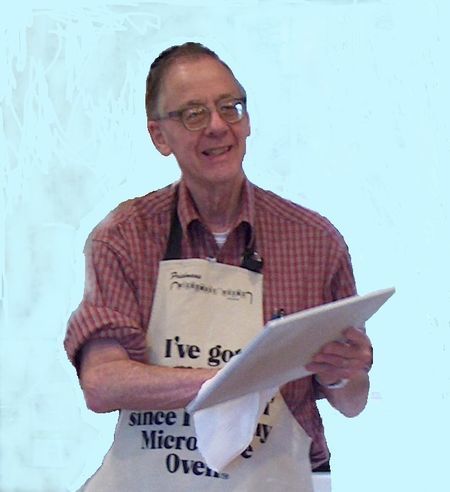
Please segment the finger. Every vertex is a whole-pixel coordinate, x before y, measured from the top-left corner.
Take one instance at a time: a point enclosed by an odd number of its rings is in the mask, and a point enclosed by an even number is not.
[[[325,380],[328,379],[334,381],[341,379],[350,379],[356,375],[360,371],[353,369],[340,369],[333,366],[327,364],[313,363],[308,363],[305,367],[308,371],[312,373],[318,375],[322,375],[321,380]]]
[[[315,355],[324,354],[328,354],[342,357],[359,361],[362,365],[366,369],[371,367],[373,362],[373,350],[371,345],[364,343],[365,344],[351,342],[350,344],[334,343],[325,347],[323,351],[322,351]]]
[[[364,350],[352,348],[351,350],[346,352],[344,356],[322,352],[317,353],[312,357],[311,362],[325,364],[338,368],[347,369],[362,369],[366,372],[368,372],[372,365],[372,354],[371,350]]]
[[[347,343],[343,342],[339,342],[335,341],[327,344],[323,347],[319,353],[333,355],[350,358],[355,352],[355,347]]]
[[[365,332],[361,329],[356,328],[352,327],[344,330],[343,334],[348,342],[358,345],[366,345],[371,346],[371,342],[369,338]]]
[[[312,362],[317,363],[326,364],[341,369],[361,369],[365,367],[367,363],[366,359],[361,359],[356,357],[352,358],[343,357],[330,354],[319,353],[312,358]]]

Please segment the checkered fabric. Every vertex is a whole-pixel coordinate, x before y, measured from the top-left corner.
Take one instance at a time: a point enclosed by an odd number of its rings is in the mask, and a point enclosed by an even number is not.
[[[82,302],[70,318],[64,343],[69,359],[77,366],[77,354],[86,341],[96,338],[113,338],[121,343],[133,360],[146,362],[146,336],[160,260],[164,257],[175,199],[178,194],[177,210],[182,229],[182,258],[215,257],[217,261],[238,266],[249,236],[255,240],[256,251],[264,258],[263,300],[264,320],[268,321],[281,308],[288,314],[353,295],[356,291],[348,249],[342,237],[329,221],[318,214],[245,181],[242,190],[240,214],[223,247],[219,249],[212,234],[204,225],[187,188],[182,181],[165,188],[123,203],[92,231],[86,244],[86,286]],[[328,459],[328,449],[325,441],[322,422],[316,406],[318,389],[311,377],[287,383],[282,389],[283,397],[294,416],[312,439],[311,461],[314,468]]]

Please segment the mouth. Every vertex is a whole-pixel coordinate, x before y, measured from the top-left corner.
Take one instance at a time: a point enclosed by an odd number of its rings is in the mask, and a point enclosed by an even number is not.
[[[230,144],[229,146],[225,146],[210,148],[206,149],[202,151],[202,154],[208,157],[214,157],[219,156],[225,154],[231,150],[232,146]]]

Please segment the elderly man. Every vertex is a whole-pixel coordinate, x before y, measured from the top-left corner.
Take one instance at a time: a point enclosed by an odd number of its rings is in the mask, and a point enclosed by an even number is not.
[[[153,62],[147,80],[146,103],[148,130],[156,149],[165,156],[174,155],[181,169],[181,181],[166,188],[122,204],[92,232],[86,246],[87,277],[84,298],[70,319],[65,344],[69,359],[75,364],[88,407],[97,413],[121,410],[113,445],[97,473],[86,484],[84,490],[100,491],[187,490],[291,490],[311,492],[311,469],[327,460],[328,452],[315,400],[322,396],[346,416],[356,416],[366,405],[369,384],[367,372],[371,362],[371,344],[365,333],[352,327],[345,331],[345,341],[326,344],[307,368],[315,375],[285,384],[263,413],[265,434],[257,433],[249,447],[219,474],[203,463],[189,415],[183,408],[195,397],[202,384],[259,332],[266,321],[282,310],[288,314],[355,294],[355,286],[347,247],[337,231],[324,217],[252,185],[246,178],[242,166],[250,130],[245,91],[228,66],[212,51],[196,42],[168,48]]]

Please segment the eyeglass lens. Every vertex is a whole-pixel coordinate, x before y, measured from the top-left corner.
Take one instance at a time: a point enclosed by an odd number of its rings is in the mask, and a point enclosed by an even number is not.
[[[206,127],[210,121],[211,111],[205,106],[196,106],[187,108],[181,112],[181,119],[186,128],[190,130],[198,130]],[[237,122],[242,119],[245,113],[244,103],[239,100],[228,100],[224,101],[220,101],[217,105],[217,110],[220,115],[226,122],[233,123]]]

